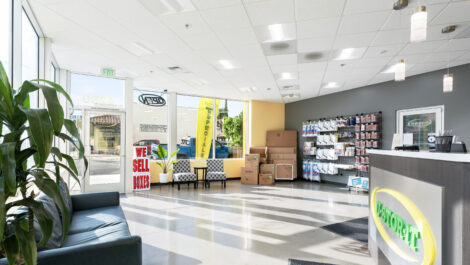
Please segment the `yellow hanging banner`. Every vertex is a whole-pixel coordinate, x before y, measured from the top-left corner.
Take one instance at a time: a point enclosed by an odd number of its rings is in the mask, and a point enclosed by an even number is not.
[[[213,135],[213,116],[214,100],[211,98],[201,98],[198,109],[196,140],[196,153],[195,155],[196,159],[208,159],[210,154],[211,150]],[[215,103],[216,108],[215,115],[216,117],[218,113],[218,107],[220,100],[217,99]]]

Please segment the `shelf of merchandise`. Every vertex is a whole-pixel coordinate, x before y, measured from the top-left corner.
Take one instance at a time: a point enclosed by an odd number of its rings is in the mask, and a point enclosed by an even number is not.
[[[320,180],[326,176],[353,176],[367,178],[368,182],[370,168],[367,167],[367,170],[361,170],[357,167],[365,166],[369,166],[368,159],[367,149],[377,149],[381,148],[382,142],[382,112],[376,112],[372,113],[360,114],[364,116],[376,115],[377,119],[376,121],[365,122],[357,123],[352,125],[337,127],[337,130],[325,131],[320,131],[313,135],[306,135],[301,137],[303,146],[305,142],[313,142],[316,149],[329,149],[335,146],[334,144],[324,145],[316,145],[316,138],[318,135],[331,134],[338,134],[338,143],[349,143],[349,147],[354,147],[354,156],[348,156],[340,155],[337,160],[317,159],[316,155],[306,154],[302,154],[302,161],[310,161],[322,163],[328,163],[348,165],[346,164],[356,167],[348,169],[338,168],[338,174],[335,175],[320,173]],[[362,130],[356,131],[356,124],[378,125],[375,130]],[[357,139],[358,134],[363,133],[368,133],[377,132],[379,137],[367,139]],[[377,147],[356,147],[356,142],[363,141],[377,142]],[[369,191],[366,189],[348,186],[349,190],[354,190]],[[365,150],[365,154],[357,155],[358,149]],[[360,161],[356,162],[356,157],[364,157],[364,162]],[[343,115],[343,117],[354,117],[357,115]],[[337,118],[323,118],[320,120],[328,120]],[[347,135],[350,134],[350,136],[339,136],[342,135]]]

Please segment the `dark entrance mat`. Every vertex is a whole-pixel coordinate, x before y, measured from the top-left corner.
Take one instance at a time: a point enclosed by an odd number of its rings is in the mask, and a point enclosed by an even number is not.
[[[323,263],[315,262],[299,260],[295,259],[289,259],[288,265],[333,265],[335,264]]]
[[[339,223],[333,224],[321,227],[321,228],[334,233],[338,234],[342,236],[347,237],[360,242],[367,243],[368,241],[368,217],[359,218]]]

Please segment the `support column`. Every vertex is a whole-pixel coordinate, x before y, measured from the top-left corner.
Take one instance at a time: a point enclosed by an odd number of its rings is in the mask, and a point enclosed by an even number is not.
[[[125,173],[123,186],[124,188],[124,192],[128,193],[133,191],[132,172],[133,147],[133,125],[134,127],[133,120],[133,79],[125,79],[125,115],[126,119],[125,122],[126,126],[125,131],[125,156],[124,161],[125,159],[124,173]]]

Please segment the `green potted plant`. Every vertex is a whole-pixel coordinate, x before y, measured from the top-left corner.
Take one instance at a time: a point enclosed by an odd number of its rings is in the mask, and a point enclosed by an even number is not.
[[[174,152],[168,157],[167,156],[167,151],[161,146],[163,145],[159,145],[157,150],[155,151],[154,149],[153,153],[157,156],[160,161],[155,162],[162,168],[162,173],[159,174],[160,179],[160,183],[167,183],[168,181],[168,173],[173,169],[169,167],[171,166],[171,165],[178,162],[178,160],[174,160],[172,159],[179,151],[179,149]]]
[[[53,229],[53,223],[42,202],[33,200],[36,196],[34,188],[52,198],[62,213],[63,233],[62,242],[68,233],[71,217],[66,203],[59,187],[59,183],[63,180],[61,176],[61,170],[65,170],[79,183],[77,166],[71,156],[63,153],[53,145],[55,138],[71,143],[76,146],[79,151],[79,158],[85,162],[85,172],[87,168],[87,162],[84,156],[84,146],[80,140],[78,131],[73,121],[64,118],[64,112],[58,98],[58,93],[62,94],[69,102],[73,104],[70,97],[60,85],[46,80],[25,81],[16,91],[11,87],[3,66],[0,61],[0,234],[1,238],[0,247],[0,253],[7,258],[9,264],[18,264],[35,265],[37,261],[37,249],[45,245],[51,236]],[[30,99],[29,94],[40,90],[44,96],[48,108],[42,109],[36,109],[30,108]],[[38,244],[34,239],[34,218],[38,222],[43,236]],[[21,213],[16,212],[17,207],[21,207],[26,210]],[[64,133],[63,128],[69,133]]]

